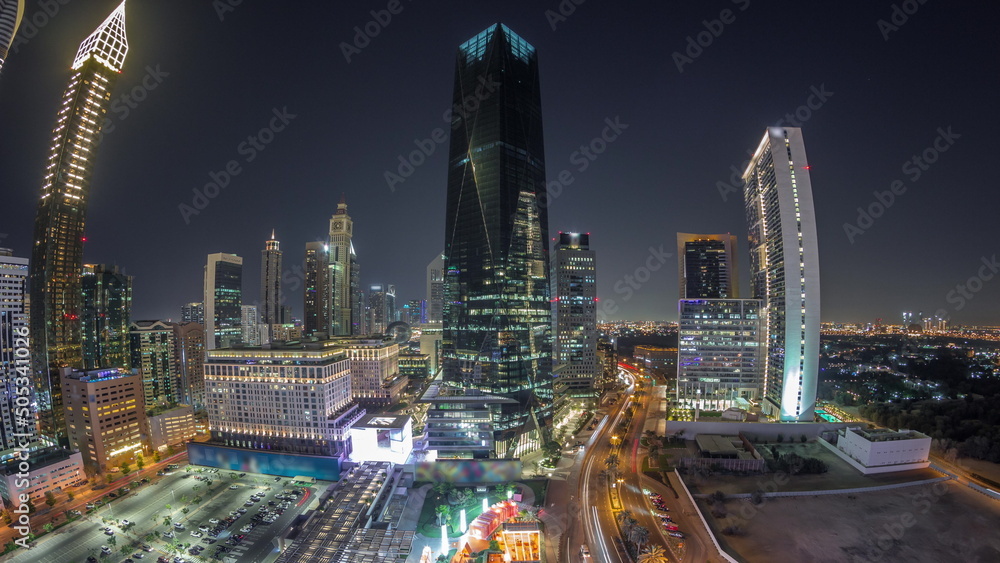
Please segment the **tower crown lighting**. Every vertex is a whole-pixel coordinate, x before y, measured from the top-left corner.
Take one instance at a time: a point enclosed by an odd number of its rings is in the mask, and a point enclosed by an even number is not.
[[[121,72],[128,49],[128,44],[125,29],[125,1],[123,1],[106,19],[96,30],[81,43],[71,69],[78,70],[88,59],[93,58],[114,71]]]

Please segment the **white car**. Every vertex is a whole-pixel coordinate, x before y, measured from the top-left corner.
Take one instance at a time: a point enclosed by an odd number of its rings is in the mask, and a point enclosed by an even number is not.
[[[203,533],[202,532],[193,530],[190,533],[191,536],[197,538],[202,537]]]
[[[213,518],[209,520],[209,523],[215,525],[220,523],[220,520],[216,518]]]

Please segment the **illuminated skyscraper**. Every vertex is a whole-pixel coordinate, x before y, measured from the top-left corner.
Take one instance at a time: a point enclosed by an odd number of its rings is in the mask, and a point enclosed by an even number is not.
[[[24,0],[0,0],[0,71],[1,71],[22,19],[24,10]]]
[[[189,303],[182,306],[181,311],[181,322],[188,323],[192,323],[204,324],[204,303]]]
[[[597,327],[596,253],[589,248],[589,233],[560,233],[552,261],[553,302],[552,306],[554,339],[552,352],[554,371],[556,375],[555,390],[558,395],[565,398],[589,399],[595,396],[595,381],[602,368],[596,359],[597,339]]]
[[[316,333],[327,333],[329,325],[329,302],[328,295],[330,287],[329,280],[328,246],[321,242],[308,242],[306,246],[304,269],[304,334],[311,336]]]
[[[736,237],[728,234],[714,234],[704,235],[700,234],[678,233],[677,238],[679,265],[678,275],[679,279],[680,299],[734,299],[739,297],[738,293],[739,277],[736,250]]]
[[[35,232],[31,263],[31,317],[33,356],[36,367],[41,433],[65,442],[65,433],[59,367],[81,368],[83,364],[81,342],[81,279],[85,221],[90,189],[90,181],[103,122],[110,106],[113,87],[122,68],[128,48],[125,30],[125,5],[123,1],[80,46],[72,64],[73,74],[62,97],[62,105],[56,119],[35,222]]]
[[[535,49],[504,24],[494,24],[459,46],[456,62],[448,169],[445,242],[445,274],[443,324],[444,379],[516,400],[504,405],[495,426],[496,449],[502,457],[512,457],[538,445],[544,437],[540,431],[551,414],[551,320],[548,261],[548,204],[545,189],[545,171],[538,61]]]
[[[230,347],[242,338],[242,258],[233,254],[217,253],[208,255],[208,261],[205,268],[204,287],[205,345],[207,350]]]
[[[352,312],[351,269],[353,222],[348,214],[346,200],[342,198],[335,213],[330,220],[329,241],[329,266],[332,272],[331,279],[332,287],[329,297],[331,301],[331,322],[329,334],[333,336],[350,335],[352,331],[351,316]]]
[[[766,360],[763,387],[763,411],[779,421],[813,421],[817,389],[819,349],[820,303],[819,261],[815,216],[809,169],[801,128],[773,127],[766,131],[744,173],[746,213],[748,218],[752,297],[763,300]]]
[[[182,402],[180,379],[178,374],[176,337],[173,323],[156,320],[140,320],[131,324],[130,331],[132,362],[133,368],[138,371],[142,381],[143,401],[148,410],[159,402],[176,403]]]
[[[255,323],[262,323],[267,325],[276,324],[282,324],[292,320],[283,318],[281,283],[282,253],[279,247],[279,242],[275,238],[274,230],[271,238],[265,244],[265,248],[262,252],[261,273],[261,288],[259,313],[261,318],[257,319]]]
[[[117,266],[95,265],[84,265],[81,281],[82,299],[81,329],[83,350],[83,365],[86,370],[109,368],[131,368],[130,339],[129,335],[131,318],[132,277],[120,272]]]
[[[427,310],[425,322],[439,324],[442,322],[444,273],[444,258],[443,254],[439,254],[427,265],[426,282],[426,306]]]
[[[16,351],[25,347],[26,337],[31,337],[22,333],[29,326],[25,308],[26,289],[28,274],[28,258],[13,257],[11,249],[0,248],[0,449],[5,450],[16,447],[19,439],[18,433],[28,434],[20,441],[31,442],[36,431],[36,422],[35,413],[29,409],[26,414],[16,406],[18,367],[22,374],[31,369],[27,359]]]

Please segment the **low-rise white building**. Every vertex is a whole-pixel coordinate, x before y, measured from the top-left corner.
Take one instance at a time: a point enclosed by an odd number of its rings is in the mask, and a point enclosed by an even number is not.
[[[888,429],[863,429],[859,427],[849,427],[838,430],[836,447],[834,451],[864,474],[880,473],[925,468],[929,466],[930,437],[917,431],[903,429],[896,431]]]
[[[28,494],[34,505],[41,506],[46,492],[58,493],[67,488],[83,484],[87,480],[82,453],[55,448],[33,451],[28,460],[28,471],[23,473],[19,467],[19,458],[15,457],[0,470],[0,495],[3,499],[0,507],[9,505],[18,506],[19,495]]]

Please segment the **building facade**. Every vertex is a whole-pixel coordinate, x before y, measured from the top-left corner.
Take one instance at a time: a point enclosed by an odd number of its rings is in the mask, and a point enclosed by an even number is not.
[[[261,270],[260,317],[256,322],[266,324],[279,324],[292,321],[284,318],[282,287],[282,253],[279,246],[279,242],[275,237],[274,230],[272,236],[265,244],[265,248],[262,252]]]
[[[236,344],[242,337],[242,258],[232,254],[216,253],[208,255],[204,279],[204,309],[206,337],[205,342],[207,349],[225,348]]]
[[[189,303],[182,306],[181,311],[181,323],[192,323],[204,324],[204,303]]]
[[[335,456],[344,453],[346,446],[343,427],[336,420],[351,403],[351,360],[344,348],[325,342],[317,342],[290,346],[278,346],[273,343],[266,348],[238,348],[208,351],[205,366],[206,403],[212,441],[227,446],[301,454]]]
[[[81,332],[82,299],[81,280],[86,212],[90,193],[90,181],[103,125],[110,107],[113,88],[122,69],[128,49],[125,27],[125,5],[123,1],[80,46],[72,64],[72,75],[62,97],[62,102],[53,131],[35,222],[34,244],[30,264],[32,355],[36,364],[36,386],[42,434],[65,443],[65,423],[61,392],[60,367],[80,368],[84,365]]]
[[[331,287],[329,276],[329,248],[327,244],[320,242],[310,242],[306,244],[304,267],[305,272],[304,287],[304,307],[303,330],[305,334],[310,336],[320,333],[326,334],[330,325],[330,303],[329,294]]]
[[[260,346],[262,343],[262,326],[259,320],[261,316],[257,306],[253,305],[241,305],[241,341],[244,345],[251,346]]]
[[[32,403],[34,395],[30,379],[31,368],[30,360],[25,353],[28,349],[30,338],[28,327],[28,318],[25,308],[26,289],[29,267],[27,258],[15,257],[10,249],[0,248],[0,420],[0,451],[13,448],[20,443],[35,441],[37,432],[35,414],[30,407],[18,406],[16,402],[19,393]],[[28,377],[29,385],[18,385],[17,377]]]
[[[154,450],[166,450],[168,446],[180,444],[192,440],[196,434],[194,411],[190,405],[177,405],[177,406],[153,409],[147,412],[147,417],[149,428],[148,433],[151,446]]]
[[[387,406],[397,401],[399,395],[406,385],[406,378],[399,374],[399,360],[400,346],[388,337],[376,338],[340,339],[336,340],[347,352],[351,362],[351,394],[353,399],[365,407]]]
[[[679,277],[680,299],[738,299],[739,274],[736,247],[736,237],[728,234],[701,234],[677,233],[677,239],[679,266],[678,273]]]
[[[801,128],[773,127],[766,131],[743,174],[746,211],[748,219],[752,298],[762,300],[765,313],[766,364],[764,373],[762,406],[765,414],[779,421],[813,421],[818,379],[820,307],[819,261],[815,214],[808,163]]]
[[[81,452],[86,466],[92,471],[103,471],[124,462],[133,462],[136,453],[145,453],[147,424],[142,392],[142,383],[138,374],[119,368],[84,371],[78,371],[64,368],[62,380],[65,402],[67,430],[71,447]]]
[[[348,214],[346,201],[342,198],[335,213],[330,219],[329,240],[329,262],[331,285],[330,298],[331,323],[328,332],[330,336],[350,335],[352,331],[352,310],[351,271],[353,248],[352,242],[353,230],[353,222]]]
[[[552,356],[556,396],[562,395],[569,398],[590,399],[596,396],[595,382],[602,368],[597,361],[597,316],[596,253],[589,248],[589,233],[560,233],[552,258],[553,301],[552,305],[553,325],[553,337]]]
[[[174,323],[175,361],[180,390],[178,402],[190,405],[199,411],[204,408],[205,402],[204,370],[205,350],[205,331],[203,325],[196,323]]]
[[[59,448],[52,447],[33,452],[28,459],[29,467],[26,477],[20,473],[17,462],[3,464],[0,468],[0,495],[4,502],[15,507],[20,506],[20,494],[27,494],[35,506],[39,507],[45,500],[45,494],[50,491],[55,495],[67,488],[85,484],[87,479],[82,453]]]
[[[0,71],[2,71],[2,67],[8,56],[9,50],[13,43],[14,39],[23,17],[25,0],[0,0]]]
[[[427,265],[426,278],[426,302],[427,306],[426,323],[440,324],[443,319],[442,313],[443,309],[444,264],[444,254],[439,254]]]
[[[740,399],[751,403],[759,401],[764,361],[763,346],[764,322],[761,301],[753,299],[681,299],[679,303],[679,315],[677,365],[677,400],[682,404],[710,410],[723,410],[735,406],[747,406]]]
[[[182,401],[180,380],[177,363],[177,345],[173,323],[155,320],[132,322],[130,331],[131,345],[132,367],[138,370],[142,383],[144,405],[149,408],[160,402],[175,403]]]
[[[503,408],[518,404],[516,400],[486,393],[477,389],[463,388],[445,383],[431,383],[419,401],[429,404],[423,442],[419,445],[427,462],[439,459],[482,459],[507,457],[507,446],[494,440],[496,422],[504,417]]]
[[[121,273],[117,266],[95,265],[84,265],[81,281],[82,297],[81,331],[84,369],[119,367],[129,369],[131,365],[129,338],[132,295],[132,277]]]
[[[459,46],[456,62],[446,204],[443,328],[444,379],[512,399],[496,422],[496,440],[511,458],[539,446],[552,415],[551,351],[551,317],[549,280],[548,215],[538,63],[536,49],[503,24],[494,24]],[[471,92],[481,92],[477,108],[465,107],[466,97]]]

